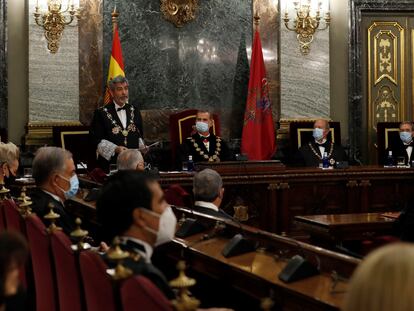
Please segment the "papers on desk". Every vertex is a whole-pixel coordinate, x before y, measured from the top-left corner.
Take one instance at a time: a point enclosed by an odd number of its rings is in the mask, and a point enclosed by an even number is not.
[[[33,183],[35,182],[34,178],[30,177],[23,177],[15,179],[16,182],[25,183]]]
[[[382,213],[381,216],[389,218],[397,219],[400,216],[401,212],[384,212],[386,213]]]

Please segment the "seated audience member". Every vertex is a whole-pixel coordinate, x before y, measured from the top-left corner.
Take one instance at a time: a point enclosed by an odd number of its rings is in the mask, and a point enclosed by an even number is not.
[[[409,311],[413,310],[414,302],[414,297],[411,286],[414,278],[414,246],[410,244],[394,243],[376,250],[367,256],[354,272],[347,289],[343,311]]]
[[[54,211],[60,215],[60,218],[56,221],[56,225],[62,228],[65,233],[69,235],[74,228],[74,220],[69,216],[65,210],[64,205],[65,200],[75,196],[79,188],[79,181],[75,171],[75,167],[72,155],[69,151],[56,147],[41,147],[37,152],[32,165],[32,174],[37,187],[30,195],[33,201],[32,210],[44,221],[44,216],[50,212],[48,206],[50,202],[55,206]],[[45,222],[45,226],[49,226],[49,222]]]
[[[28,255],[28,247],[26,242],[22,235],[16,232],[4,232],[0,234],[0,310],[27,310],[25,304],[25,292],[20,283],[20,270],[24,265]]]
[[[399,157],[404,157],[405,165],[410,164],[414,157],[412,157],[413,145],[414,147],[413,138],[413,123],[408,121],[400,122],[399,129],[399,134],[400,138],[396,141],[391,141],[389,146],[386,152],[386,156],[388,156],[388,151],[392,151],[393,158],[396,159]]]
[[[151,258],[154,247],[172,240],[175,233],[177,220],[171,208],[165,200],[163,192],[157,181],[150,175],[144,172],[132,171],[120,171],[109,178],[108,182],[103,186],[101,194],[97,202],[97,213],[98,219],[102,225],[102,232],[108,240],[112,241],[115,236],[119,236],[121,240],[121,248],[130,252],[132,256],[124,261],[124,265],[133,270],[134,274],[139,274],[148,278],[170,299],[175,297],[165,277],[151,262]]]
[[[0,142],[0,184],[8,185],[13,182],[14,177],[16,176],[19,163],[19,150],[17,146],[10,142],[8,143],[4,143]]]
[[[194,162],[204,162],[208,161],[212,162],[227,161],[233,160],[233,156],[226,143],[222,138],[211,133],[210,130],[213,124],[213,117],[210,112],[201,110],[197,112],[195,125],[196,133],[186,139],[180,147],[178,159],[180,161],[178,165],[180,168],[183,161],[187,161],[189,156],[191,155]]]
[[[302,145],[297,152],[295,164],[299,166],[315,167],[319,167],[322,162],[323,155],[326,151],[331,166],[332,165],[337,162],[346,161],[346,155],[342,146],[331,141],[326,138],[330,130],[329,122],[323,119],[315,120],[313,134],[314,139],[306,144]]]
[[[118,170],[134,170],[143,171],[145,167],[145,165],[143,157],[140,151],[136,149],[128,149],[123,151],[119,154],[119,155],[117,159],[117,166]]]
[[[218,217],[226,218],[231,220],[233,217],[224,212],[220,207],[224,195],[224,191],[222,179],[220,175],[215,171],[211,169],[204,169],[194,175],[193,182],[193,190],[195,203],[194,204],[194,210],[200,212],[210,215]]]

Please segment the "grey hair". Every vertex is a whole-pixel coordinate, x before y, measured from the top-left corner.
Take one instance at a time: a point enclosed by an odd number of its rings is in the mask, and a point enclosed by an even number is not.
[[[11,165],[14,160],[18,160],[19,158],[19,149],[15,144],[11,143],[12,142],[6,143],[0,142],[0,163],[6,163],[10,165]]]
[[[118,170],[135,170],[139,162],[144,162],[144,161],[143,157],[140,151],[136,149],[129,149],[122,151],[119,155],[117,160],[117,164]]]
[[[116,84],[121,83],[127,83],[129,86],[129,84],[128,80],[123,76],[119,75],[113,78],[108,82],[108,87],[109,85],[110,90],[115,90]]]
[[[66,159],[72,159],[72,153],[64,149],[57,147],[42,147],[37,150],[36,155],[33,161],[32,166],[32,174],[37,186],[40,186],[46,183],[50,176],[54,173],[59,172],[63,172],[66,168]]]
[[[222,179],[220,175],[215,171],[211,169],[205,169],[195,175],[193,181],[193,188],[194,198],[196,201],[200,201],[213,202],[219,195],[219,193],[223,185]]]

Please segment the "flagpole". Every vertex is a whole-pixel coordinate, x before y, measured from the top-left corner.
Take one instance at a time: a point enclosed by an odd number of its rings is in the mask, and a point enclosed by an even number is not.
[[[115,30],[116,25],[117,27],[119,14],[116,10],[116,6],[115,4],[113,12],[111,14],[112,18],[113,30]]]

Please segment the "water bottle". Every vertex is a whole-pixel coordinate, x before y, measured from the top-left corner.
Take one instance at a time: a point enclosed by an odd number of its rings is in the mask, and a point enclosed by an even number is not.
[[[193,160],[192,155],[189,155],[188,157],[187,166],[187,170],[190,172],[194,170],[194,164]]]
[[[325,168],[329,168],[329,160],[327,152],[324,152],[322,160],[322,167]]]
[[[385,163],[385,164],[386,167],[390,167],[394,166],[394,160],[393,155],[391,150],[389,150],[388,153]]]

